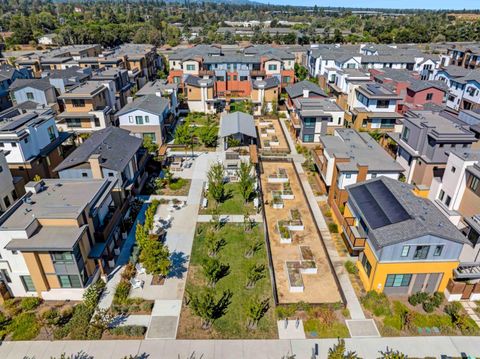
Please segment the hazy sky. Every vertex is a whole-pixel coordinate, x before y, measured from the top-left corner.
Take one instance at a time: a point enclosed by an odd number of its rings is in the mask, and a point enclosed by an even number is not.
[[[480,0],[420,0],[368,0],[287,0],[256,0],[263,3],[286,5],[325,6],[354,7],[363,7],[394,8],[414,8],[437,9],[480,9]]]

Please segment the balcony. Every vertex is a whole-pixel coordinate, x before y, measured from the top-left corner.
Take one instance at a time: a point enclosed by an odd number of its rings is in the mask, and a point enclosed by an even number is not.
[[[120,209],[114,206],[109,206],[109,211],[105,217],[103,225],[96,229],[94,235],[97,242],[105,242],[108,238],[110,234],[113,230],[118,224],[121,218],[123,211],[126,207],[128,205],[128,201],[126,201]]]
[[[348,243],[351,250],[356,251],[363,250],[366,240],[365,236],[361,235],[358,229],[355,225],[356,218],[352,217],[343,217],[342,222],[342,226],[344,231],[344,235]]]
[[[208,70],[203,69],[199,70],[199,76],[214,76],[215,74],[216,73],[212,70]]]
[[[253,77],[262,77],[266,76],[266,71],[264,70],[251,70],[250,72],[250,76]]]

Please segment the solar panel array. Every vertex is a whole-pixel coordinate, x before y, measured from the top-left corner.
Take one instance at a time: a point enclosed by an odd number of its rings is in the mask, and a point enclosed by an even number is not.
[[[0,130],[5,131],[12,131],[17,129],[25,124],[38,115],[35,114],[26,114],[23,116],[15,120],[10,120],[4,121],[8,123],[4,126],[0,128]],[[0,125],[1,127],[1,123],[0,121]]]
[[[374,181],[350,189],[350,192],[363,214],[366,221],[371,228],[374,229],[400,222],[410,219],[410,216],[404,208],[382,181]]]

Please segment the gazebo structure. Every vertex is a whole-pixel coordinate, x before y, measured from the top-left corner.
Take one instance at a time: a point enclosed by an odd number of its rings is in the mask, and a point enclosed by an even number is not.
[[[220,127],[220,136],[223,142],[225,150],[229,147],[229,139],[238,141],[239,145],[246,145],[255,144],[257,136],[254,119],[253,115],[241,112],[234,112],[232,113],[224,114],[221,116]]]

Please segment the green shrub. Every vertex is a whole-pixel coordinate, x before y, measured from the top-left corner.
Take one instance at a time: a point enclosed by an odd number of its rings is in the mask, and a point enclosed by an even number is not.
[[[466,315],[460,315],[457,322],[457,326],[460,330],[463,335],[477,335],[479,331],[479,328],[475,322],[470,316]]]
[[[292,305],[281,305],[283,306],[279,306],[275,309],[278,319],[284,319],[290,317],[294,315],[296,311],[296,307]]]
[[[22,309],[21,308],[19,304],[19,300],[15,298],[13,298],[5,301],[3,305],[5,310],[7,314],[11,317],[15,316],[20,313]]]
[[[84,304],[88,307],[92,309],[94,309],[98,303],[99,298],[105,287],[105,282],[102,280],[98,280],[98,281],[88,287],[85,291],[83,295]]]
[[[358,269],[353,261],[347,260],[344,265],[348,273],[352,274],[356,274],[358,273]]]
[[[384,293],[378,293],[375,291],[369,291],[365,296],[360,299],[365,308],[369,310],[376,316],[385,316],[391,314],[390,303],[387,297]]]
[[[333,233],[338,233],[338,225],[335,223],[329,223],[328,226],[330,232]]]
[[[324,215],[326,216],[324,217],[330,218],[332,217],[332,213],[330,209],[328,209],[329,210],[326,210]]]
[[[184,187],[187,183],[187,182],[185,179],[181,178],[177,178],[173,180],[169,183],[169,187],[172,191],[179,190]]]
[[[141,305],[141,310],[145,312],[151,312],[151,311],[153,307],[153,303],[145,301]]]
[[[432,313],[435,309],[436,308],[432,301],[428,300],[427,300],[423,302],[422,305],[423,310],[428,313]]]
[[[73,314],[69,322],[59,331],[58,335],[61,335],[60,338],[63,338],[69,335],[69,339],[76,340],[83,340],[87,339],[87,335],[89,327],[90,321],[92,317],[94,310],[82,303],[75,306]]]
[[[15,316],[10,324],[8,329],[12,334],[12,340],[31,340],[35,339],[38,335],[40,330],[40,326],[38,322],[34,313],[22,313],[17,316]]]
[[[115,290],[113,302],[117,304],[121,304],[125,302],[128,298],[129,293],[131,288],[131,284],[127,281],[121,280],[123,281],[120,281]]]
[[[397,314],[390,314],[385,317],[383,321],[384,326],[390,327],[395,329],[399,331],[403,329],[402,328],[403,325],[401,317]]]
[[[461,309],[462,311],[462,306],[459,302],[455,301],[449,303],[444,307],[444,311],[451,319],[451,323],[456,323],[460,314]]]
[[[120,336],[124,336],[141,337],[145,334],[146,330],[146,327],[142,326],[134,325],[128,325],[126,326],[120,326],[113,328],[109,330],[112,335]]]
[[[408,298],[409,303],[414,306],[424,303],[429,297],[428,293],[422,292],[418,292],[413,294]]]
[[[440,306],[443,302],[445,297],[444,297],[443,293],[437,292],[435,292],[431,298],[432,303],[436,308],[440,307]]]
[[[38,307],[41,303],[41,299],[37,297],[26,297],[22,299],[20,303],[20,307],[25,311],[29,311],[34,309]]]

